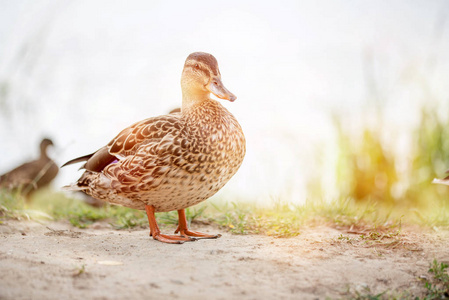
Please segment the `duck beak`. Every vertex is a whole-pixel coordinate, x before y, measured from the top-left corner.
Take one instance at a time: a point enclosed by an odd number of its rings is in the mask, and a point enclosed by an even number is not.
[[[219,98],[222,99],[228,100],[232,102],[236,100],[238,98],[237,97],[225,88],[220,78],[216,77],[214,77],[207,86],[207,89],[213,94]]]

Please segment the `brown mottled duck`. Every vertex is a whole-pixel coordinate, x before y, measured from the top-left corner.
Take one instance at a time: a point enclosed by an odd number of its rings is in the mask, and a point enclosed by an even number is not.
[[[210,54],[198,52],[189,55],[185,62],[181,78],[182,98],[181,112],[150,118],[136,123],[123,130],[106,146],[91,154],[69,161],[65,165],[85,161],[83,168],[87,170],[76,183],[68,188],[72,190],[80,190],[96,198],[116,204],[146,211],[149,220],[150,234],[154,239],[168,243],[181,243],[202,238],[217,238],[221,235],[212,235],[189,230],[187,224],[184,210],[209,198],[222,188],[238,170],[245,156],[245,138],[241,127],[234,116],[217,101],[210,97],[211,93],[221,99],[235,101],[236,97],[224,87],[216,58]],[[178,210],[179,223],[174,235],[161,234],[155,219],[155,212],[166,212]]]
[[[6,173],[0,176],[0,187],[12,190],[19,190],[22,195],[28,200],[33,192],[49,184],[56,176],[58,174],[59,168],[47,154],[47,148],[53,145],[53,143],[50,139],[44,138],[40,144],[40,155],[39,159],[25,163]]]

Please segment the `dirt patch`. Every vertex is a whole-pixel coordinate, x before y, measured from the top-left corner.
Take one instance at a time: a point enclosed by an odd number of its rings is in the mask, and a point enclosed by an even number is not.
[[[64,236],[74,238],[78,238],[82,235],[83,235],[87,234],[84,232],[69,230],[56,230],[46,226],[46,228],[50,231],[43,234],[46,236]],[[21,233],[23,234],[21,235],[27,235],[25,234]]]
[[[347,296],[349,291],[363,291],[369,288],[373,293],[401,291],[408,295],[421,295],[424,291],[420,276],[429,276],[427,272],[431,261],[435,258],[441,261],[449,261],[449,231],[432,232],[416,228],[404,228],[400,235],[385,236],[379,239],[369,239],[362,235],[327,227],[304,228],[301,236],[284,239],[251,235],[233,235],[221,232],[223,236],[216,240],[201,240],[180,245],[168,245],[150,239],[148,230],[117,231],[101,225],[88,229],[76,229],[65,223],[45,223],[9,221],[0,226],[0,299],[84,299],[162,299],[171,298],[194,299],[310,299],[339,298]],[[211,226],[193,229],[213,233],[221,231]],[[175,228],[165,227],[164,232],[171,232]]]

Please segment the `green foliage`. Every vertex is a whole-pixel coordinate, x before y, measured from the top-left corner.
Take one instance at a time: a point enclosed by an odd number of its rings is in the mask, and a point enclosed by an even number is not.
[[[350,198],[360,203],[367,202],[375,203],[389,207],[396,212],[402,211],[408,221],[412,219],[425,226],[449,226],[449,187],[431,183],[434,178],[444,176],[444,171],[449,168],[449,121],[445,113],[433,106],[422,108],[418,124],[410,136],[411,142],[407,154],[403,151],[399,154],[395,152],[394,140],[389,142],[385,137],[385,132],[392,133],[386,130],[380,112],[375,120],[375,126],[364,124],[356,129],[343,126],[345,120],[340,116],[334,116],[334,122],[338,135],[339,152],[337,168],[337,181],[342,198]],[[407,166],[398,177],[397,169],[398,161]]]
[[[435,259],[434,259],[428,271],[432,276],[430,279],[426,278],[422,279],[425,287],[425,295],[421,297],[412,297],[408,291],[404,291],[399,293],[396,291],[385,291],[381,293],[372,293],[369,287],[365,287],[359,291],[359,290],[352,291],[348,288],[347,294],[350,296],[343,298],[346,299],[362,300],[381,299],[403,299],[426,300],[449,299],[449,283],[448,264],[443,262],[439,262]],[[343,241],[347,239],[342,236]]]
[[[23,209],[24,200],[18,192],[10,192],[4,189],[0,189],[0,218],[11,218],[18,219],[20,215],[18,212]]]
[[[323,201],[310,201],[303,205],[292,205],[284,203],[276,202],[269,206],[261,206],[254,203],[211,203],[215,211],[208,211],[207,215],[211,221],[216,223],[233,233],[238,234],[264,234],[276,237],[292,237],[300,234],[302,226],[324,223],[339,228],[345,228],[355,230],[376,230],[384,235],[386,231],[392,234],[400,227],[400,216],[392,216],[389,211],[385,211],[371,203],[365,204],[358,204],[354,201],[349,199],[342,199],[329,202]]]
[[[52,215],[57,219],[68,219],[70,223],[74,226],[81,228],[85,228],[89,225],[96,221],[102,220],[106,218],[104,211],[92,208],[73,202],[66,207],[62,209],[54,210]]]
[[[433,203],[433,201],[448,201],[448,187],[432,184],[433,178],[444,176],[444,171],[449,168],[449,123],[447,118],[441,118],[437,107],[424,107],[421,112],[420,122],[413,134],[412,165],[409,177],[409,186],[406,195],[407,199],[415,204],[420,204]]]
[[[349,287],[346,293],[348,295],[341,299],[356,300],[394,300],[417,299],[412,297],[410,291],[406,291],[384,290],[383,292],[377,293],[373,292],[369,286],[363,286],[356,289]]]
[[[293,237],[299,235],[303,226],[318,224],[326,224],[337,228],[351,231],[360,235],[360,239],[368,243],[382,245],[400,243],[400,231],[402,219],[410,223],[417,223],[429,226],[446,226],[449,222],[449,204],[425,212],[415,210],[405,216],[401,215],[401,210],[387,209],[375,202],[359,203],[351,199],[340,199],[333,201],[309,201],[302,205],[292,205],[278,200],[267,206],[262,206],[254,203],[214,201],[208,202],[186,209],[186,216],[188,223],[197,222],[209,224],[214,223],[235,234],[263,234],[276,237]],[[82,201],[68,197],[60,193],[54,193],[44,190],[35,195],[27,210],[21,195],[0,191],[0,220],[10,218],[18,219],[43,218],[61,220],[67,220],[74,226],[81,228],[88,227],[95,222],[102,221],[109,223],[116,229],[123,229],[148,226],[147,215],[142,211],[108,204],[99,208],[90,206]],[[177,211],[155,214],[159,224],[175,225],[178,223]]]
[[[449,228],[449,201],[446,199],[434,199],[433,201],[431,200],[427,203],[426,207],[420,208],[421,209],[414,208],[410,210],[413,214],[415,219],[418,224],[434,228],[438,227],[443,228]]]
[[[429,271],[432,275],[432,279],[424,279],[424,285],[427,290],[426,295],[421,299],[425,300],[442,299],[449,299],[449,276],[447,271],[448,265],[442,262],[440,264],[435,258],[430,267]]]
[[[262,207],[255,204],[247,203],[241,203],[231,202],[231,204],[226,202],[221,204],[212,204],[216,211],[213,218],[211,220],[235,234],[264,234],[276,237],[292,237],[300,234],[300,227],[304,222],[300,217],[302,213],[294,207],[290,207],[289,205],[276,203],[272,206],[268,207]]]
[[[148,220],[145,212],[138,210],[130,209],[125,207],[117,206],[112,206],[108,205],[106,209],[109,215],[108,219],[112,219],[112,225],[117,229],[127,229],[137,227],[146,227],[148,223]]]
[[[434,178],[444,176],[444,171],[449,168],[449,121],[446,116],[448,112],[441,112],[438,107],[429,106],[422,109],[419,124],[415,130],[413,136],[413,146],[411,150],[412,159],[412,163],[410,171],[408,175],[408,186],[404,198],[412,208],[417,218],[422,224],[434,227],[449,227],[449,187],[431,183]]]
[[[394,203],[393,188],[398,182],[395,157],[390,151],[387,144],[382,140],[383,136],[383,131],[382,126],[378,125],[372,128],[366,125],[361,125],[361,132],[353,132],[345,128],[342,123],[342,117],[334,116],[334,122],[338,135],[339,155],[337,169],[337,182],[341,190],[342,197],[350,197],[357,201],[372,201],[390,204]],[[376,123],[381,124],[380,119]]]
[[[348,299],[357,300],[377,300],[386,299],[384,296],[386,292],[387,291],[385,291],[381,293],[372,293],[370,289],[371,288],[366,287],[361,291],[355,291],[353,296],[352,296]],[[391,299],[393,298],[388,298]]]
[[[80,200],[67,197],[61,193],[54,193],[47,190],[43,190],[35,194],[30,205],[30,209],[25,209],[25,199],[17,192],[11,192],[4,190],[0,190],[0,221],[3,219],[30,219],[45,216],[57,220],[67,220],[74,226],[81,228],[86,228],[95,222],[103,220],[111,224],[117,229],[124,229],[136,227],[146,227],[148,223],[147,217],[145,212],[129,208],[107,204],[98,208],[89,205]],[[185,210],[187,220],[189,225],[195,220],[204,218],[205,212],[207,205],[202,204]],[[163,224],[173,225],[178,223],[178,216],[176,211],[164,213],[156,213],[157,222]]]
[[[2,220],[9,219],[14,219],[19,220],[35,218],[44,218],[51,219],[51,217],[45,213],[39,210],[25,209],[25,199],[20,193],[20,191],[9,191],[5,189],[0,189],[0,225],[2,222]]]
[[[188,208],[185,209],[185,213],[188,224],[188,226],[196,219],[201,218],[204,214],[205,211],[207,207],[207,205],[203,204],[201,204],[194,207]],[[178,223],[178,214],[175,210],[170,212],[162,213],[157,214],[157,220],[159,223],[166,224],[177,225]]]
[[[76,267],[72,275],[74,277],[78,277],[84,274],[86,274],[86,265],[84,264],[79,267]]]
[[[253,213],[248,209],[247,205],[240,203],[231,202],[231,208],[227,202],[221,205],[216,204],[212,204],[215,209],[220,213],[215,220],[216,223],[227,229],[231,232],[237,234],[259,233],[256,227],[255,222],[250,222],[255,221]]]
[[[30,209],[24,209],[25,206],[23,197],[18,193],[14,193],[4,190],[0,190],[0,219],[20,219],[25,218],[29,219],[44,216],[58,220],[67,220],[74,226],[81,228],[86,228],[95,222],[104,220],[112,225],[115,229],[124,229],[136,227],[146,227],[148,223],[147,217],[145,212],[129,208],[107,204],[98,208],[89,205],[80,200],[67,197],[61,193],[54,193],[47,190],[43,190],[35,194],[30,205]],[[186,209],[186,217],[189,224],[193,221],[202,217],[207,207],[206,205],[200,205],[195,207]],[[178,224],[178,219],[177,212],[156,213],[157,222],[164,224]]]

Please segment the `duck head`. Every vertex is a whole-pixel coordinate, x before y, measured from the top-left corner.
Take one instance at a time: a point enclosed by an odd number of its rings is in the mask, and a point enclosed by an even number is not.
[[[46,151],[48,147],[48,146],[52,146],[54,145],[51,139],[45,138],[41,141],[40,146],[41,157],[47,157]]]
[[[236,100],[236,96],[226,89],[221,80],[221,75],[219,71],[217,60],[210,54],[202,52],[197,52],[190,54],[186,60],[182,74],[181,80],[181,84],[183,95],[183,102],[191,102],[209,98],[210,93],[214,94],[217,98],[228,100],[232,102]]]

